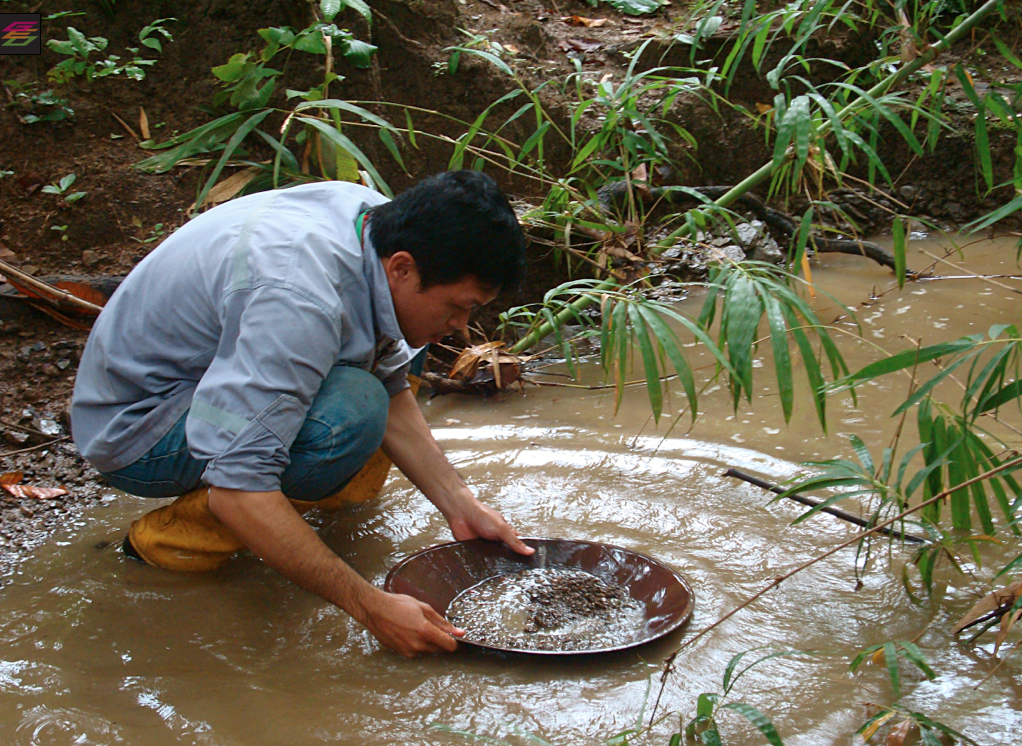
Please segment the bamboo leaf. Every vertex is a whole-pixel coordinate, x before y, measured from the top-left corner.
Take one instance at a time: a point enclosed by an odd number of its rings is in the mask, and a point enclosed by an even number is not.
[[[752,349],[761,314],[761,308],[755,283],[744,274],[739,274],[733,278],[725,298],[725,328],[721,330],[726,336],[730,362],[737,376],[733,381],[732,388],[736,406],[744,388],[747,399],[751,401],[752,385]]]
[[[632,303],[628,307],[634,333],[638,340],[643,362],[647,386],[647,390],[653,412],[654,422],[658,422],[662,411],[662,392],[659,377],[659,370],[655,353],[645,324],[636,304]]]
[[[735,702],[723,705],[722,709],[729,709],[742,715],[757,728],[772,746],[783,746],[783,742],[770,720],[756,708],[741,702]]]
[[[786,325],[778,301],[771,295],[763,295],[763,299],[771,335],[771,344],[774,358],[778,389],[785,421],[790,422],[793,404],[793,374]]]
[[[866,366],[856,372],[833,384],[831,388],[838,390],[861,381],[870,380],[889,373],[912,367],[925,362],[960,352],[970,350],[982,341],[982,335],[971,335],[954,341],[917,349],[907,350]]]
[[[906,233],[905,224],[900,216],[894,220],[892,227],[893,247],[893,251],[895,263],[895,273],[899,288],[903,288],[906,276],[906,256],[907,250]]]
[[[316,129],[334,144],[342,149],[356,159],[379,187],[381,192],[386,196],[393,198],[393,193],[371,162],[359,148],[348,138],[342,134],[331,125],[321,120],[309,117],[302,116],[297,118]]]
[[[882,648],[889,676],[891,682],[894,700],[900,699],[900,672],[897,651],[893,642],[885,642]]]
[[[666,352],[685,391],[689,404],[692,421],[695,422],[697,411],[697,394],[693,375],[690,365],[678,346],[676,336],[659,315],[643,306],[638,309],[646,322],[647,326],[654,334]]]
[[[238,128],[226,145],[220,158],[203,188],[195,200],[196,209],[201,210],[207,195],[219,178],[225,166],[238,147],[248,134],[264,120],[273,110],[267,109],[253,115]]]

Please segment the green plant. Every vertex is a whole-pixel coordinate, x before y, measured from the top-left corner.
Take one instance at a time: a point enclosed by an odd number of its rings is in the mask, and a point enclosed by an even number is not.
[[[67,204],[72,204],[86,196],[87,192],[82,191],[70,193],[68,191],[75,182],[77,178],[76,174],[72,173],[65,176],[56,182],[43,186],[41,192],[45,193],[63,196],[64,200]]]
[[[67,100],[59,97],[49,89],[38,92],[33,91],[39,85],[35,83],[22,84],[12,80],[7,80],[3,83],[11,89],[14,100],[8,105],[14,108],[22,122],[28,124],[39,122],[50,122],[61,121],[74,117],[74,111]]]
[[[334,61],[339,56],[359,68],[369,67],[376,48],[355,38],[331,22],[342,7],[351,7],[370,19],[369,9],[355,0],[322,0],[319,6],[323,19],[296,33],[288,27],[263,28],[258,32],[265,45],[260,54],[238,53],[212,71],[222,85],[213,102],[215,109],[229,104],[237,110],[160,144],[148,144],[149,149],[164,150],[137,164],[144,171],[160,173],[202,155],[219,154],[208,177],[202,181],[195,202],[200,210],[228,165],[242,163],[251,168],[250,177],[235,190],[236,194],[318,179],[361,180],[392,196],[390,189],[361,149],[344,132],[346,114],[379,128],[379,138],[401,164],[394,138],[399,131],[385,120],[362,108],[341,100],[329,98],[329,85],[344,78],[333,71]],[[286,89],[287,100],[300,99],[292,108],[279,109],[269,105],[279,80],[294,52],[324,56],[326,62],[322,83],[308,90]],[[269,148],[270,160],[253,160],[253,149]],[[280,54],[284,61],[279,70],[267,64]],[[265,124],[271,116],[275,126]]]
[[[56,231],[60,234],[61,241],[65,242],[69,239],[66,232],[69,226],[68,223],[64,225],[52,225],[49,230]]]
[[[0,178],[4,178],[9,176],[13,176],[15,172],[13,171],[0,169]]]
[[[47,76],[53,83],[62,84],[82,75],[90,84],[94,78],[123,75],[129,79],[140,80],[145,78],[145,68],[156,64],[156,59],[147,59],[141,56],[139,47],[128,47],[126,51],[132,55],[129,60],[122,62],[119,55],[105,54],[109,41],[104,37],[88,37],[70,25],[67,29],[68,40],[49,40],[46,45],[55,52],[67,57],[48,71]],[[177,20],[173,18],[162,18],[152,22],[139,32],[138,39],[142,45],[162,53],[162,43],[158,37],[162,35],[167,42],[173,40],[169,31],[162,26],[165,22]]]
[[[754,725],[772,746],[783,746],[783,742],[775,727],[768,717],[756,708],[744,702],[726,702],[740,678],[754,667],[776,658],[808,654],[804,651],[783,650],[766,653],[750,663],[741,664],[746,655],[764,649],[758,648],[737,654],[731,658],[724,671],[720,692],[703,693],[698,696],[695,714],[681,732],[675,734],[670,741],[670,746],[680,746],[683,734],[686,741],[697,741],[708,746],[720,746],[723,742],[719,727],[719,718],[724,711],[736,712]]]
[[[164,228],[164,224],[162,223],[156,223],[150,231],[150,233],[148,237],[144,239],[134,238],[133,239],[140,243],[145,244],[151,243],[160,240],[166,236],[167,232]],[[139,227],[142,225],[139,222]]]

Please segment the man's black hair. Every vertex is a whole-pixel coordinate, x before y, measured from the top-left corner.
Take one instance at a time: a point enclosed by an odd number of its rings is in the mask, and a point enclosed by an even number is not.
[[[419,272],[422,288],[455,283],[471,275],[490,289],[513,289],[521,282],[525,265],[525,237],[511,206],[491,177],[479,172],[463,170],[442,173],[429,177],[390,201],[372,209],[370,227],[372,241],[380,257],[385,258],[404,250],[413,256]]]

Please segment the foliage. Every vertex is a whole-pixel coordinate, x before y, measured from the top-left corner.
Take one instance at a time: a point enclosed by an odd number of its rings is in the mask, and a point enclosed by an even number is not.
[[[39,87],[37,83],[21,84],[13,80],[7,80],[3,82],[12,92],[14,99],[9,105],[16,111],[21,121],[26,124],[32,124],[38,122],[54,122],[69,119],[75,115],[67,100],[59,97],[50,89],[37,92],[33,89]]]
[[[698,696],[695,715],[683,729],[685,741],[697,741],[708,746],[719,746],[724,743],[720,732],[718,720],[723,710],[736,712],[754,725],[771,746],[783,746],[783,742],[775,727],[768,717],[753,706],[743,702],[725,702],[742,676],[754,667],[776,658],[808,654],[804,650],[777,650],[763,654],[750,663],[742,661],[749,653],[762,651],[766,648],[755,648],[735,655],[731,658],[723,674],[721,691],[717,693],[703,693]],[[682,733],[677,733],[671,739],[670,746],[680,746]]]
[[[45,193],[63,196],[64,200],[67,204],[72,204],[84,197],[88,193],[83,191],[73,192],[68,191],[75,182],[77,178],[76,174],[72,173],[63,177],[57,182],[41,187],[41,191]]]
[[[603,0],[620,12],[635,16],[653,13],[659,10],[665,4],[660,0]],[[599,0],[587,0],[590,6],[595,7],[599,4]]]
[[[196,156],[211,155],[212,169],[199,188],[195,205],[199,210],[206,206],[213,189],[223,179],[227,165],[247,165],[250,171],[223,181],[224,198],[247,192],[318,179],[360,180],[392,197],[390,189],[361,149],[344,133],[345,123],[341,117],[350,115],[379,129],[380,139],[401,164],[394,139],[399,130],[367,110],[341,100],[329,98],[329,85],[344,78],[333,71],[334,56],[342,57],[358,68],[369,67],[375,47],[359,40],[330,22],[342,7],[350,7],[368,16],[368,9],[359,0],[324,0],[321,7],[325,19],[297,32],[287,27],[271,27],[258,30],[264,46],[260,54],[238,53],[212,71],[223,87],[213,99],[214,111],[228,105],[237,110],[160,144],[146,143],[153,150],[166,150],[140,162],[137,167],[152,173],[162,173],[178,165],[196,163]],[[325,72],[321,83],[308,91],[286,90],[287,100],[300,99],[291,109],[278,109],[270,105],[278,79],[285,74],[286,66],[295,51],[325,57]],[[268,147],[273,157],[268,160],[252,160],[256,149]],[[279,56],[284,62],[278,69],[267,64]],[[283,126],[269,126],[281,117]]]
[[[105,37],[88,37],[70,25],[66,30],[69,38],[65,41],[50,39],[46,45],[53,51],[67,57],[48,71],[47,76],[53,83],[62,84],[82,75],[90,84],[94,78],[123,75],[131,80],[144,80],[146,67],[156,65],[156,60],[141,57],[140,47],[128,47],[127,51],[133,56],[122,63],[120,55],[104,54],[109,42]],[[169,31],[162,26],[165,22],[177,20],[171,17],[154,20],[137,34],[140,44],[157,52],[162,52],[162,42],[157,37],[161,36],[168,41],[174,40]],[[98,58],[93,59],[94,52]]]

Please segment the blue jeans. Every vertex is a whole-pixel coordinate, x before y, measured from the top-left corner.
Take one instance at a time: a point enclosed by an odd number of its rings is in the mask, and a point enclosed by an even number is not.
[[[317,501],[336,493],[359,471],[381,444],[387,421],[389,398],[381,382],[370,373],[350,366],[335,365],[327,375],[290,450],[290,463],[282,474],[281,489],[288,498],[305,501]],[[127,467],[104,475],[112,486],[133,495],[145,497],[170,497],[180,495],[199,487],[207,462],[195,458],[189,453],[185,429],[187,412],[148,453]]]

